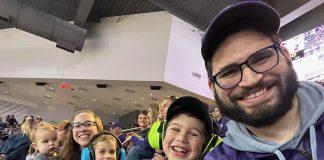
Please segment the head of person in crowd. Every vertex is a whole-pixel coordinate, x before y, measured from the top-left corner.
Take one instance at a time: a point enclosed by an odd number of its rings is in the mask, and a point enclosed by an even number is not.
[[[125,160],[125,152],[122,147],[120,142],[117,137],[112,134],[111,133],[106,131],[102,131],[95,135],[90,142],[89,147],[83,150],[82,153],[82,157],[83,157],[90,160],[91,158],[86,158],[88,157],[92,157],[93,160],[108,160],[106,159],[113,160]],[[89,152],[87,150],[92,150],[92,152],[90,151],[92,155],[87,155]]]
[[[21,129],[22,133],[29,135],[31,128],[33,128],[33,127],[35,123],[34,124],[34,120],[33,116],[25,116],[21,125]]]
[[[169,108],[167,112],[166,119],[166,128],[165,135],[163,141],[163,150],[169,160],[195,160],[199,159],[212,134],[212,121],[210,118],[208,110],[208,105],[196,98],[187,96],[189,97],[181,97],[173,102]]]
[[[150,126],[151,125],[158,120],[159,109],[159,105],[156,101],[155,103],[150,104],[148,111],[149,118],[150,122]]]
[[[150,123],[149,118],[148,111],[144,110],[142,112],[141,110],[137,117],[137,122],[139,126],[141,129],[142,130],[149,128]]]
[[[214,107],[216,108],[212,111],[212,117],[218,121],[219,121],[222,116],[222,115],[218,107]]]
[[[65,141],[61,152],[61,156],[62,160],[71,160],[80,159],[81,153],[81,149],[87,146],[89,143],[92,137],[98,132],[103,130],[103,125],[101,120],[99,116],[91,111],[89,110],[81,110],[83,111],[76,112],[73,117],[71,121],[71,124],[68,132],[66,141]]]
[[[31,141],[32,141],[31,147],[32,147],[30,154],[33,154],[35,151],[37,154],[41,154],[45,156],[46,157],[53,157],[57,155],[57,152],[59,144],[56,132],[53,126],[49,123],[45,122],[42,122],[34,126],[30,132],[29,136]]]
[[[42,118],[40,116],[36,116],[35,119],[35,124],[40,124],[38,123],[42,122]]]
[[[274,14],[262,17],[251,15],[244,17],[244,20],[234,20],[234,18],[226,18],[226,16],[239,16],[233,14],[240,14],[241,13],[224,13],[223,17],[218,19],[211,24],[204,37],[202,44],[202,53],[209,78],[209,88],[213,91],[216,102],[224,116],[247,125],[259,128],[273,124],[289,111],[291,110],[293,101],[297,90],[298,85],[296,72],[293,68],[290,54],[286,48],[280,44],[281,41],[278,35],[279,23],[279,16]]]
[[[173,102],[178,98],[175,96],[170,96],[162,100],[159,106],[159,116],[158,116],[160,121],[163,121],[165,119],[167,111],[172,102]]]
[[[114,135],[118,137],[118,135],[119,137],[122,133],[121,129],[122,130],[120,123],[116,121],[112,122],[112,130]]]
[[[70,124],[71,124],[69,120],[62,120],[61,122],[57,124],[53,124],[53,126],[56,130],[57,136],[59,143],[60,148],[62,146],[63,146],[64,143],[67,137],[67,134],[69,130],[70,126]]]

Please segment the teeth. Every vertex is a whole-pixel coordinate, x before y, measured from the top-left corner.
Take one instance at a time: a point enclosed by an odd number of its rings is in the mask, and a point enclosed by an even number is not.
[[[90,136],[86,135],[81,135],[80,138],[82,139],[86,139]]]
[[[267,90],[266,88],[261,90],[260,90],[249,95],[244,97],[244,100],[249,100],[264,94]]]
[[[182,148],[178,147],[173,147],[173,149],[177,152],[186,152],[186,150]]]

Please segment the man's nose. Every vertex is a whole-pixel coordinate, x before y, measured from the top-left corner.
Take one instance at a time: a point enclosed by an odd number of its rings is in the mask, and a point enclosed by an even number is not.
[[[259,73],[254,72],[253,70],[245,65],[246,66],[242,67],[242,79],[240,83],[239,84],[240,87],[252,87],[259,83],[260,80],[262,79],[263,75]]]

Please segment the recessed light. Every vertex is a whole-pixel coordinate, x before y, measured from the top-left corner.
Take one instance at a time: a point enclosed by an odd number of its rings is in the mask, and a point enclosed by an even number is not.
[[[149,96],[153,96],[153,94],[149,94]]]
[[[48,104],[48,102],[46,101],[43,103]]]
[[[143,96],[141,99],[142,100],[144,100]]]
[[[93,102],[96,102],[96,100],[97,99],[93,98]]]
[[[137,102],[133,102],[136,104],[137,104]]]
[[[9,94],[9,92],[7,91],[5,91],[4,94]]]
[[[111,114],[115,115],[117,113],[114,112]]]
[[[125,106],[124,108],[123,106],[122,110],[126,110]]]
[[[49,95],[45,95],[45,97],[50,98],[52,97],[48,94]]]

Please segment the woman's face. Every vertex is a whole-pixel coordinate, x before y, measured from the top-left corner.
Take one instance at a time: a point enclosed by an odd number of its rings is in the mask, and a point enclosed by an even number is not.
[[[84,147],[88,145],[92,137],[98,132],[98,128],[93,115],[89,113],[81,113],[77,115],[76,115],[73,122],[72,126],[73,138],[80,146],[80,147]]]
[[[166,155],[170,160],[195,160],[199,159],[199,157],[202,151],[202,147],[206,139],[204,132],[204,124],[199,120],[195,118],[188,116],[184,114],[180,114],[172,119],[169,123],[166,132],[165,138],[163,141],[163,148]]]

